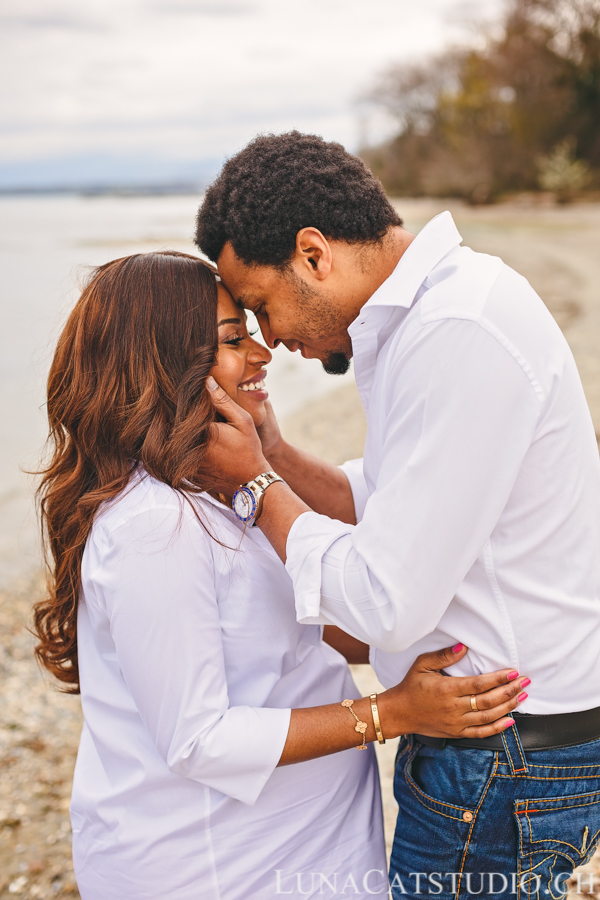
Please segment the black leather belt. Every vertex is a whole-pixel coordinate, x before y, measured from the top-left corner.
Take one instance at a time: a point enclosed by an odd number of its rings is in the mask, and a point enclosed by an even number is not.
[[[600,707],[580,712],[550,715],[532,715],[514,712],[511,714],[515,721],[519,736],[524,750],[533,750],[554,749],[576,745],[600,738]],[[504,750],[501,733],[486,738],[442,739],[416,734],[412,736],[427,746],[442,749],[447,746],[486,750]]]

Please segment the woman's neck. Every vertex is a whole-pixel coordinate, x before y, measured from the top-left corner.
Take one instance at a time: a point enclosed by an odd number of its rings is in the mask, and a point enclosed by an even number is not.
[[[211,497],[224,505],[230,509],[232,505],[232,496],[221,493],[214,491],[208,491]]]

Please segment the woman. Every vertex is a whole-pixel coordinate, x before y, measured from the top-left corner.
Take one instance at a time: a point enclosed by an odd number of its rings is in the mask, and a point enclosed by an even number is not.
[[[369,698],[341,704],[359,697],[343,657],[322,640],[321,628],[296,623],[292,587],[284,568],[259,529],[245,528],[200,470],[216,416],[205,385],[210,374],[259,424],[265,419],[265,368],[272,354],[248,335],[244,314],[219,283],[213,269],[195,257],[167,252],[133,256],[102,265],[93,275],[61,334],[49,377],[48,411],[53,452],[40,489],[43,522],[51,555],[50,597],[36,607],[37,655],[50,671],[81,695],[85,721],[75,773],[71,812],[76,875],[83,900],[216,900],[335,895],[346,883],[352,896],[385,895],[385,863],[377,771],[372,748],[357,754],[353,748],[376,740]],[[490,715],[471,712],[472,679],[445,679],[435,670],[465,655],[461,644],[442,659],[420,658],[403,683],[377,698],[384,737],[415,731],[453,735],[472,733]],[[504,672],[484,677],[489,693],[479,696],[479,706],[491,708],[497,721],[477,734],[498,732],[512,720],[498,719],[515,707],[519,686]],[[365,660],[363,644],[344,639],[354,656]]]

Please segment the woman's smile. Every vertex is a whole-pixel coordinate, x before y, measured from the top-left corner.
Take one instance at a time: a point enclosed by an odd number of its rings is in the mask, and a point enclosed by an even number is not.
[[[246,393],[252,394],[254,399],[264,401],[269,397],[265,387],[265,381],[267,374],[266,370],[263,369],[258,373],[240,384],[238,389]]]

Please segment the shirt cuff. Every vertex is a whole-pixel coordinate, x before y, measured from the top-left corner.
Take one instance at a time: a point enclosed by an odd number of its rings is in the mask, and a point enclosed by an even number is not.
[[[287,554],[286,569],[292,580],[294,588],[297,621],[303,624],[326,624],[327,620],[320,617],[322,566],[322,559],[333,543],[341,537],[351,534],[355,527],[313,512],[306,512],[299,516],[293,524],[288,535],[286,548]]]
[[[172,748],[172,757],[166,760],[172,772],[199,782],[247,805],[254,805],[279,762],[288,736],[291,713],[291,709],[239,707],[230,707],[218,725],[203,740],[196,753],[190,753],[185,746]]]
[[[347,461],[339,467],[345,474],[349,482],[353,497],[356,520],[358,523],[362,519],[367,501],[369,497],[369,492],[364,474],[363,463],[363,458]]]

